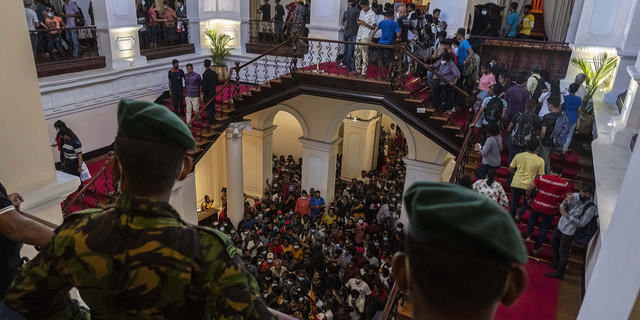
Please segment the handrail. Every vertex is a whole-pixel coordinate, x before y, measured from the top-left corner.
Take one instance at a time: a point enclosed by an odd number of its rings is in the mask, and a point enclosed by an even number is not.
[[[98,172],[99,173],[95,174],[89,182],[85,183],[84,187],[73,197],[71,201],[68,202],[62,210],[63,214],[85,193],[97,180],[106,170],[110,163],[111,157],[113,155],[113,151],[108,152],[108,157],[103,166]]]
[[[459,153],[457,157],[455,158],[456,162],[451,175],[449,182],[453,184],[456,183],[458,172],[460,169],[462,161],[466,153],[470,152],[467,147],[469,143],[473,137],[475,133],[475,123],[471,122],[473,123],[469,123],[466,127],[466,131],[465,138]],[[469,121],[475,120],[478,115],[479,110],[477,110],[473,113],[473,117]]]
[[[273,52],[287,44],[290,40],[291,42],[291,37],[286,40],[280,44],[263,53],[257,57],[244,64],[240,66],[239,65],[239,61],[236,61],[236,66],[229,69],[235,69],[237,73],[238,74],[239,74],[239,70],[251,64],[269,54],[269,53]]]
[[[430,71],[436,76],[439,78],[444,79],[444,77],[433,69],[430,65],[428,65],[420,60],[412,54],[405,50],[404,49],[404,53],[415,60],[416,62]],[[470,97],[468,93],[454,85],[452,85],[453,88],[464,96],[468,99],[470,99]]]
[[[177,22],[181,22],[179,21],[185,22],[189,22],[189,19],[181,18],[177,18],[179,19],[167,20],[161,19],[153,21],[149,21],[139,22],[136,24],[141,25],[145,25],[151,23],[157,23],[172,22],[170,23]]]
[[[306,23],[302,23],[285,21],[266,20],[261,20],[251,19],[247,21],[250,22],[257,22],[274,23],[283,24],[302,25],[306,25]]]
[[[515,42],[524,42],[540,44],[562,45],[567,46],[570,44],[566,42],[555,42],[540,40],[521,39],[515,38],[500,37],[486,36],[471,35],[470,38],[474,38],[486,40],[510,41]]]
[[[354,42],[335,40],[326,39],[312,38],[302,37],[298,37],[299,40],[305,40],[319,42],[326,42],[344,44],[360,45],[364,45],[382,48],[394,49],[396,47],[393,45],[384,45],[373,43],[374,44],[359,42]]]
[[[392,289],[390,293],[382,315],[380,319],[385,320],[387,319],[395,301],[395,297],[398,293],[399,289],[398,290],[397,282],[395,282]]]
[[[213,101],[215,101],[218,95],[223,92],[230,82],[231,76],[231,72],[233,71],[230,71],[229,78],[209,101],[205,103],[205,104],[196,114],[189,122],[187,125],[191,128],[194,121],[200,117],[200,116],[207,108]]]
[[[83,29],[91,29],[96,30],[96,26],[87,26],[83,27],[73,27],[67,28],[47,29],[43,29],[29,30],[30,33],[42,33],[54,31],[76,30]]]

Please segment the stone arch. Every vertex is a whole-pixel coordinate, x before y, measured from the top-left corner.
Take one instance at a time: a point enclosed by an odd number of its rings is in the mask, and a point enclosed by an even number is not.
[[[373,110],[386,115],[391,118],[402,131],[404,134],[407,141],[407,146],[408,150],[407,159],[416,159],[416,144],[410,129],[404,121],[380,105],[370,104],[358,102],[348,104],[341,108],[328,122],[323,137],[323,142],[330,143],[338,138],[340,126],[345,117],[351,112],[359,110]]]
[[[288,113],[295,117],[299,124],[302,129],[303,134],[301,138],[309,139],[309,131],[308,126],[305,120],[300,113],[290,106],[285,104],[279,104],[265,110],[265,112],[257,121],[258,128],[262,128],[265,129],[273,126],[273,122],[275,117],[279,111],[283,111]]]

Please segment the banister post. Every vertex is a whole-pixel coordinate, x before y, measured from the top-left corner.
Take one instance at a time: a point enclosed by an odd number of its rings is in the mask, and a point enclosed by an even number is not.
[[[297,71],[297,65],[298,37],[298,30],[294,29],[293,33],[290,39],[292,43],[292,55],[293,53],[291,67],[291,72]]]

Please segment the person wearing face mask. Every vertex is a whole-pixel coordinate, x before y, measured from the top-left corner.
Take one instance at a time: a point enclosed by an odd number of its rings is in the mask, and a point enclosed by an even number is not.
[[[276,265],[274,265],[275,257],[273,253],[268,253],[267,255],[267,259],[262,263],[260,271],[262,274]]]
[[[254,278],[258,278],[259,276],[259,274],[256,266],[252,264],[251,263],[251,257],[249,256],[243,256],[243,265],[245,269],[251,273],[254,277]]]
[[[471,30],[471,35],[485,36],[489,34],[488,33],[491,27],[490,19],[488,15],[488,7],[481,5],[476,5],[474,10],[474,14],[473,23]]]
[[[597,208],[595,204],[592,200],[593,192],[593,187],[586,185],[581,188],[580,193],[574,193],[572,199],[566,199],[560,206],[560,211],[562,215],[558,223],[558,227],[555,229],[551,238],[551,245],[553,252],[553,261],[548,265],[557,271],[548,273],[544,276],[557,279],[562,279],[566,270],[569,256],[570,247],[573,241],[576,229],[585,226],[594,218],[596,218]]]
[[[364,220],[363,218],[359,218],[355,226],[355,240],[356,244],[361,244],[363,241],[365,231],[368,225]]]
[[[301,197],[297,199],[295,207],[295,212],[298,213],[303,216],[306,215],[310,215],[310,203],[311,199],[308,197],[307,192],[306,190],[302,190],[301,195]]]
[[[447,112],[452,113],[449,111],[453,108],[451,95],[452,89],[448,88],[447,94],[443,102],[440,95],[445,91],[445,87],[451,87],[455,85],[461,75],[460,71],[452,59],[452,55],[448,52],[444,52],[440,57],[440,60],[433,65],[433,67],[443,78],[435,77],[434,76],[433,87],[434,107]]]
[[[65,297],[75,285],[81,295],[92,295],[87,304],[97,318],[124,319],[133,314],[162,314],[169,309],[188,318],[195,314],[207,318],[218,318],[220,314],[247,319],[275,319],[262,300],[253,298],[258,292],[257,282],[243,266],[239,251],[233,247],[227,236],[213,229],[198,227],[184,221],[169,202],[174,183],[185,179],[193,167],[193,161],[186,152],[196,147],[196,143],[188,126],[164,106],[144,101],[122,100],[119,104],[117,114],[118,127],[111,164],[111,173],[121,192],[113,207],[87,210],[67,219],[55,232],[51,240],[30,263],[24,266],[8,292],[5,303],[17,313],[39,319],[53,318],[70,319],[78,306]],[[155,270],[164,281],[157,281],[157,277],[140,277],[140,266],[163,265],[162,270]],[[84,268],[72,267],[79,261],[96,272],[86,272]],[[140,293],[151,289],[157,294],[151,295]],[[170,252],[158,251],[161,247],[171,247]],[[198,290],[202,295],[186,294]],[[107,310],[108,316],[98,310]]]
[[[173,45],[177,38],[177,30],[176,28],[177,16],[174,10],[170,7],[168,2],[164,0],[163,7],[164,11],[162,16],[165,21],[164,30],[164,40],[172,45]]]

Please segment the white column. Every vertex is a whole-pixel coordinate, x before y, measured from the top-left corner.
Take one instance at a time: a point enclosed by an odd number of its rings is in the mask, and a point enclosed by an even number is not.
[[[233,49],[232,54],[239,54],[243,53],[244,43],[248,41],[248,30],[245,35],[241,29],[241,21],[248,21],[249,17],[249,0],[186,0],[187,15],[189,22],[190,42],[194,44],[196,53],[208,54],[210,49],[210,43],[204,35],[204,30],[213,29],[226,34],[232,38],[230,45]]]
[[[446,21],[448,25],[447,30],[448,35],[452,35],[456,32],[458,28],[466,28],[466,15],[468,3],[468,0],[432,0],[430,4],[430,8],[429,13],[432,14],[434,9],[441,9],[440,21]]]
[[[253,128],[251,132],[246,132],[243,138],[243,158],[244,178],[244,190],[247,195],[261,197],[264,193],[264,189],[267,179],[272,180],[272,154],[273,132],[278,126],[273,126],[264,130],[261,130]]]
[[[341,176],[350,179],[355,178],[360,179],[362,170],[368,171],[371,170],[374,151],[375,148],[374,143],[376,139],[376,126],[380,118],[376,118],[369,120],[365,120],[343,119],[344,126],[342,158],[342,169]]]
[[[414,182],[421,181],[427,181],[436,182],[440,181],[440,177],[445,167],[441,165],[415,160],[403,159],[403,161],[406,165],[406,172],[404,190],[406,191]],[[402,204],[400,222],[407,226],[408,226],[408,221],[407,217],[406,206]]]
[[[601,248],[578,316],[578,320],[605,319],[631,319],[629,316],[634,305],[640,289],[640,276],[637,272],[640,268],[640,253],[637,249],[640,245],[640,235],[637,231],[637,227],[640,223],[640,216],[637,211],[640,206],[637,183],[640,179],[640,152],[636,151],[632,155],[623,181],[615,208],[608,230],[601,242]],[[620,171],[626,168],[619,168]]]
[[[627,91],[625,101],[619,116],[612,117],[610,122],[613,126],[610,135],[612,144],[626,147],[630,147],[630,142],[632,137],[640,131],[640,93],[638,89],[640,82],[640,59],[638,59],[635,66],[628,66],[626,70],[631,78]]]
[[[174,184],[169,202],[174,209],[179,213],[183,220],[192,224],[198,225],[198,201],[196,193],[196,173],[192,172],[185,180],[177,182]]]
[[[243,130],[251,131],[251,122],[238,122],[236,123],[231,123],[224,132],[226,149],[227,189],[228,200],[227,205],[227,215],[235,226],[243,218],[244,189],[243,164],[243,148],[242,144]]]
[[[3,81],[0,91],[4,101],[0,105],[0,146],[4,147],[0,155],[0,181],[9,193],[20,193],[25,201],[21,206],[21,210],[57,224],[62,223],[62,212],[60,204],[70,193],[76,190],[81,182],[77,177],[54,170],[54,160],[49,146],[53,141],[49,140],[35,66],[31,49],[23,4],[18,1],[3,3],[4,18],[0,20],[0,30],[11,30],[11,36],[0,36],[0,48],[11,48],[11,50],[4,50],[0,56],[0,62],[9,74],[21,74],[20,81]],[[36,251],[30,246],[24,246],[21,256],[35,257]]]
[[[579,5],[574,8],[567,38],[571,42],[572,58],[581,57],[590,60],[599,53],[607,52],[609,56],[616,56],[620,57],[617,71],[614,75],[615,79],[601,92],[596,93],[596,98],[603,98],[608,102],[614,102],[618,95],[627,89],[630,78],[627,72],[623,72],[627,66],[635,64],[638,49],[640,49],[640,38],[633,29],[638,23],[635,18],[638,9],[637,0],[584,0],[581,11],[576,12],[575,9],[580,9]],[[582,71],[570,65],[567,72],[566,78],[562,80],[561,86],[566,87],[573,82],[576,75]],[[575,15],[579,17],[577,25]]]
[[[138,31],[141,27],[137,23],[136,9],[134,0],[95,0],[93,3],[95,23],[97,27],[99,40],[100,54],[106,57],[107,67],[117,69],[137,65],[146,64],[146,57],[140,55],[140,51]]]
[[[342,40],[341,21],[343,12],[347,10],[347,2],[339,0],[317,0],[311,2],[311,14],[309,27],[309,37],[334,40]]]
[[[302,138],[298,138],[302,145],[303,150],[302,179],[302,188],[308,192],[311,187],[320,191],[322,196],[327,204],[333,200],[335,187],[336,166],[338,146],[342,138],[338,138],[330,143],[326,143]]]

